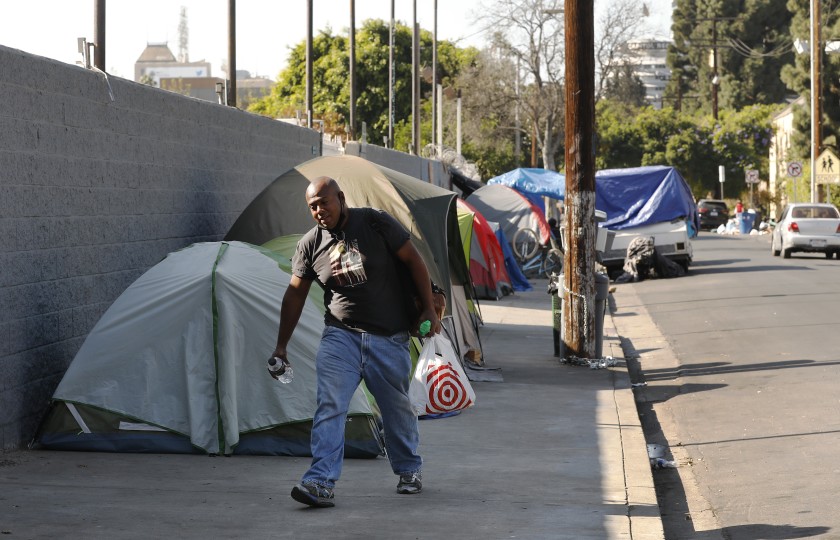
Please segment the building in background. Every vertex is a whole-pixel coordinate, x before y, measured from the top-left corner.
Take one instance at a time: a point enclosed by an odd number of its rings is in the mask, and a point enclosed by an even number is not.
[[[770,215],[778,219],[782,210],[787,203],[788,182],[809,182],[809,177],[789,178],[788,173],[788,165],[793,160],[791,154],[792,140],[796,130],[794,126],[794,115],[797,109],[805,109],[808,105],[805,96],[801,96],[772,118],[773,132],[774,132],[769,151],[769,188],[771,199]],[[775,205],[778,200],[781,206]]]
[[[178,60],[169,48],[168,43],[163,43],[149,43],[135,64],[135,81],[211,102],[218,102],[217,83],[224,85],[226,79],[212,76],[210,63],[204,60],[193,62]],[[263,77],[254,77],[247,71],[238,69],[236,74],[237,86],[237,107],[243,109],[257,99],[269,94],[274,83],[270,79]]]
[[[649,105],[661,110],[665,87],[671,76],[671,72],[666,63],[666,57],[668,48],[671,43],[670,39],[661,37],[649,36],[631,40],[626,43],[620,54],[619,63],[632,66],[633,75],[640,79],[645,89],[645,98]]]
[[[161,43],[149,43],[135,63],[135,81],[159,87],[161,78],[171,79],[176,78],[211,78],[211,63],[203,60],[195,62],[184,62],[178,61],[170,49],[167,42]]]

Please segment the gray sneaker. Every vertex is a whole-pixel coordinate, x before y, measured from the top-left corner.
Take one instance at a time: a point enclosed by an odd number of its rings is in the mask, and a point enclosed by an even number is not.
[[[333,489],[320,486],[316,484],[307,482],[298,484],[294,486],[291,492],[291,497],[296,501],[314,507],[335,507]]]
[[[420,472],[401,474],[397,487],[397,492],[400,494],[419,494],[422,490],[422,476]]]

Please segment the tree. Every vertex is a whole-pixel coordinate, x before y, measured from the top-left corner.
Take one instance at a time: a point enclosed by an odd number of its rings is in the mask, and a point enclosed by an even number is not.
[[[821,67],[820,96],[822,147],[839,148],[836,134],[840,126],[840,84],[837,79],[840,72],[840,59],[835,55],[825,54],[824,45],[827,38],[840,35],[840,13],[835,9],[829,10],[823,0],[821,14],[821,34],[824,40],[819,48],[821,56]],[[808,106],[796,110],[794,118],[794,126],[801,136],[793,138],[793,154],[807,158],[811,153],[810,145],[811,115],[811,97],[810,54],[797,54],[793,64],[785,66],[780,76],[788,87],[799,95],[804,95],[808,101]],[[790,0],[788,6],[793,14],[791,25],[791,32],[793,39],[808,41],[810,37],[810,3],[806,0]]]
[[[702,117],[668,108],[656,110],[649,106],[638,108],[623,103],[605,99],[597,104],[598,146],[596,164],[599,169],[632,167],[665,164],[676,167],[686,179],[697,197],[703,196],[709,191],[715,192],[718,188],[718,166],[723,165],[726,169],[727,187],[737,193],[747,188],[744,179],[745,169],[757,169],[766,177],[769,167],[768,157],[772,131],[771,120],[782,107],[777,105],[758,105],[744,108],[740,111],[723,110],[717,123],[708,116]]]
[[[515,103],[518,97],[516,85],[516,65],[514,60],[498,51],[488,48],[478,53],[470,65],[464,68],[454,81],[455,88],[462,93],[463,112],[462,127],[463,137],[462,154],[477,165],[482,177],[490,178],[523,165],[517,158],[514,135],[517,128]],[[444,126],[454,125],[456,121],[454,107],[444,107]],[[520,155],[524,147],[520,147]]]
[[[624,63],[619,67],[614,69],[613,74],[606,82],[603,92],[603,97],[638,107],[645,105],[646,99],[646,91],[643,83],[639,77],[634,73],[634,66],[629,63]]]
[[[791,40],[789,34],[790,14],[787,10],[786,0],[742,0],[735,2],[720,0],[677,0],[672,18],[673,44],[669,49],[667,62],[672,71],[671,80],[665,89],[668,101],[678,102],[688,110],[711,111],[713,75],[711,64],[712,52],[717,51],[718,98],[720,109],[727,108],[740,109],[748,105],[778,103],[784,100],[790,92],[780,80],[779,74],[783,67],[793,61]]]
[[[606,10],[600,18],[597,26],[598,30],[595,43],[596,79],[596,102],[603,97],[606,89],[612,79],[625,69],[626,63],[623,52],[628,41],[645,33],[647,29],[644,22],[645,12],[638,4],[637,0],[614,0],[607,3]]]
[[[357,90],[356,115],[359,120],[366,122],[368,139],[372,144],[381,144],[388,131],[388,105],[389,23],[378,19],[365,20],[356,35],[356,64]],[[313,107],[315,117],[325,120],[325,131],[340,135],[345,133],[349,119],[349,38],[332,34],[332,29],[321,30],[313,40]],[[306,69],[306,44],[304,40],[291,50],[288,65],[281,73],[270,95],[251,105],[248,110],[273,117],[293,117],[297,111],[305,111]],[[411,139],[410,129],[412,65],[411,61],[412,35],[410,28],[398,23],[395,29],[395,136],[394,147],[403,150]],[[458,49],[450,42],[438,40],[438,80],[445,85],[451,84],[464,65],[469,64],[477,53],[474,48]],[[432,66],[432,34],[421,30],[421,66]],[[431,74],[429,69],[428,77],[421,78],[421,97],[428,98],[431,94]],[[427,105],[425,123],[431,123]]]
[[[542,155],[543,168],[556,170],[556,158],[564,139],[564,50],[563,17],[556,14],[562,4],[553,1],[533,0],[499,0],[488,6],[483,6],[484,14],[481,19],[487,27],[501,29],[493,35],[492,46],[501,54],[511,59],[522,73],[516,73],[520,79],[518,99],[523,115],[527,118],[525,129],[530,128],[530,135],[535,138]],[[515,80],[507,82],[510,86],[514,86]]]

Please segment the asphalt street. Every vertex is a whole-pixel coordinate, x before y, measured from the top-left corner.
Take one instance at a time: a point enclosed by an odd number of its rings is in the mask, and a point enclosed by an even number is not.
[[[694,242],[694,263],[687,277],[619,285],[615,295],[619,310],[614,317],[618,333],[626,337],[638,357],[634,382],[647,384],[635,389],[648,440],[667,446],[681,467],[655,475],[664,528],[669,538],[745,540],[787,538],[840,538],[840,515],[835,500],[840,471],[836,458],[840,442],[840,309],[840,261],[815,254],[795,254],[790,260],[770,255],[768,236],[721,236],[703,232]],[[646,317],[654,324],[635,325]]]

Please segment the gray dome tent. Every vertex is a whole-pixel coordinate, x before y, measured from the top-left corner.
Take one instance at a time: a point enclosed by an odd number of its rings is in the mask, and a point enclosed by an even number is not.
[[[275,345],[282,296],[289,282],[289,261],[268,250],[239,242],[198,243],[169,255],[130,285],[103,315],[84,342],[54,394],[52,405],[35,441],[45,448],[71,450],[232,454],[310,455],[309,433],[315,409],[316,388],[314,359],[324,325],[319,290],[307,301],[297,329],[288,347],[296,375],[292,384],[279,384],[266,372],[266,358]],[[351,401],[345,452],[348,457],[374,457],[382,453],[377,422],[367,397],[360,387]]]

